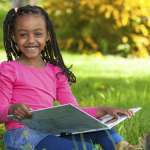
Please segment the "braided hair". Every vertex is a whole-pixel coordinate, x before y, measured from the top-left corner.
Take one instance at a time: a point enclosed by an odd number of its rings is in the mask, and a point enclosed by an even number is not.
[[[55,66],[57,66],[62,69],[62,72],[59,72],[67,76],[69,82],[75,83],[76,82],[76,78],[73,73],[69,70],[72,66],[69,68],[66,67],[63,60],[62,56],[60,52],[56,37],[56,36],[53,25],[47,13],[41,7],[35,6],[25,5],[27,6],[19,7],[17,11],[17,12],[15,12],[16,10],[15,9],[11,9],[8,13],[4,22],[3,29],[4,45],[6,52],[7,56],[7,60],[8,62],[13,60],[13,58],[18,59],[20,56],[22,52],[18,49],[17,44],[12,40],[11,35],[14,30],[15,22],[16,20],[19,16],[36,14],[39,15],[43,16],[45,18],[47,31],[48,32],[50,33],[50,39],[47,41],[43,51],[41,52],[41,56],[43,60],[44,61],[52,64]],[[58,79],[58,73],[56,75]]]

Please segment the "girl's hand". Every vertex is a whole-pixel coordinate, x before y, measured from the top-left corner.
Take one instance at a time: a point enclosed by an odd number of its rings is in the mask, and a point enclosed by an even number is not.
[[[105,106],[101,106],[103,107],[98,107],[97,110],[96,114],[96,118],[99,118],[107,114],[108,114],[116,118],[117,119],[119,119],[119,115],[122,115],[123,114],[127,116],[127,118],[131,119],[133,117],[131,116],[135,116],[134,115],[133,111],[126,109],[117,108],[113,107]]]
[[[14,115],[16,118],[21,119],[28,118],[32,118],[33,116],[33,114],[29,111],[32,111],[32,108],[31,108],[27,105],[23,103],[15,103],[11,105],[10,105],[8,113],[8,115]]]

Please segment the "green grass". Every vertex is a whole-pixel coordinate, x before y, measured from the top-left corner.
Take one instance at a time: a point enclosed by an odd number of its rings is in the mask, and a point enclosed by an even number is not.
[[[118,133],[129,142],[134,145],[138,143],[140,138],[144,137],[149,130],[150,114],[150,108],[149,110],[150,102],[150,87],[149,89],[150,81],[150,72],[149,68],[150,64],[150,60],[138,59],[126,59],[117,57],[109,56],[102,58],[97,58],[92,55],[85,55],[71,54],[63,53],[64,61],[69,68],[71,64],[73,64],[72,71],[76,75],[77,79],[76,83],[71,85],[72,91],[78,102],[81,106],[86,107],[101,106],[106,105],[110,106],[123,108],[127,109],[137,107],[142,107],[142,109],[134,115],[136,116],[131,119],[127,119],[115,127]],[[5,53],[1,49],[0,54],[0,60],[6,60]],[[55,106],[59,104],[58,102],[55,102]]]
[[[150,88],[149,90],[150,81],[149,77],[150,73],[149,68],[148,70],[150,64],[150,60],[138,59],[127,59],[110,56],[103,58],[95,58],[92,54],[91,56],[81,55],[69,55],[65,53],[63,54],[65,62],[69,67],[72,63],[73,65],[72,70],[76,76],[77,80],[76,84],[72,84],[72,92],[81,106],[101,106],[106,105],[110,106],[123,108],[127,109],[137,107],[142,107],[142,109],[134,115],[136,116],[130,120],[128,119],[119,124],[115,128],[119,134],[129,142],[134,145],[138,143],[140,138],[144,137],[149,130],[150,112],[149,108],[150,100],[149,102],[150,96]]]
[[[150,96],[150,88],[149,90],[150,81],[149,77],[150,73],[149,69],[150,61],[142,59],[128,59],[113,57],[97,58],[90,56],[84,57],[84,55],[79,56],[79,55],[74,56],[70,56],[64,55],[67,64],[74,64],[72,70],[77,77],[77,83],[72,85],[72,92],[81,106],[100,106],[107,105],[116,107],[127,108],[142,107],[142,111],[141,109],[140,112],[137,112],[134,118],[130,120],[126,120],[115,127],[116,130],[128,141],[134,145],[138,143],[140,137],[143,137],[149,130],[150,112],[149,108],[150,100],[149,102]]]

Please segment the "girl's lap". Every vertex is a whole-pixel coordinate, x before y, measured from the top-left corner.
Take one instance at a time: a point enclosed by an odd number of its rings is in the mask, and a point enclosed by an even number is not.
[[[109,130],[106,130],[100,131],[85,133],[83,134],[84,140],[84,142],[88,142],[93,144],[92,145],[96,144],[100,144],[103,149],[104,150],[113,150],[116,144],[120,142],[121,141],[125,141],[113,128]],[[81,135],[77,134],[76,135],[70,136],[64,136],[63,138],[72,140],[75,139],[75,141],[81,142],[82,140],[83,142],[82,133]]]
[[[88,133],[65,136],[59,137],[60,136],[55,136],[48,133],[34,130],[26,127],[21,127],[23,128],[20,128],[12,130],[8,130],[7,133],[4,134],[4,138],[3,141],[6,148],[8,150],[16,149],[17,150],[22,150],[21,146],[25,146],[24,147],[28,145],[27,139],[28,139],[29,143],[32,147],[32,149],[41,150],[39,149],[43,149],[58,150],[56,149],[63,150],[68,150],[75,149],[77,146],[79,150],[82,150],[84,146],[88,149],[86,150],[91,150],[94,146],[92,145],[96,144],[100,143],[100,144],[104,150],[110,150],[114,149],[114,145],[121,141],[125,141],[114,129],[103,131],[94,132]],[[28,135],[26,139],[26,137],[24,137],[24,130]],[[82,134],[84,138],[84,142],[82,136]]]
[[[7,150],[15,149],[16,150],[22,150],[21,146],[28,146],[28,144],[27,140],[28,138],[29,143],[32,147],[34,149],[37,144],[44,138],[48,135],[49,135],[48,133],[34,130],[26,127],[21,127],[23,128],[18,128],[13,130],[9,130],[4,134],[3,141],[4,145]],[[27,134],[27,139],[25,136],[24,138],[24,130]]]

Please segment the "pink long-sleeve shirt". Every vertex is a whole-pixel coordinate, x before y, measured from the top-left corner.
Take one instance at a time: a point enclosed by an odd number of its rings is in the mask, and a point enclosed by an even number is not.
[[[77,102],[74,96],[72,95],[70,86],[69,86],[67,77],[66,76],[59,73],[58,76],[59,79],[57,79],[56,74],[62,70],[58,67],[48,63],[46,67],[41,69],[27,67],[15,61],[7,62],[5,61],[0,64],[0,123],[5,123],[6,130],[16,129],[17,128],[25,126],[13,120],[12,120],[7,117],[9,108],[11,104],[18,103],[22,103],[26,104],[34,110],[50,107],[53,107],[53,104],[56,99],[57,98],[61,105],[70,103],[84,111],[94,117],[96,117],[96,113],[97,107],[80,107]]]

